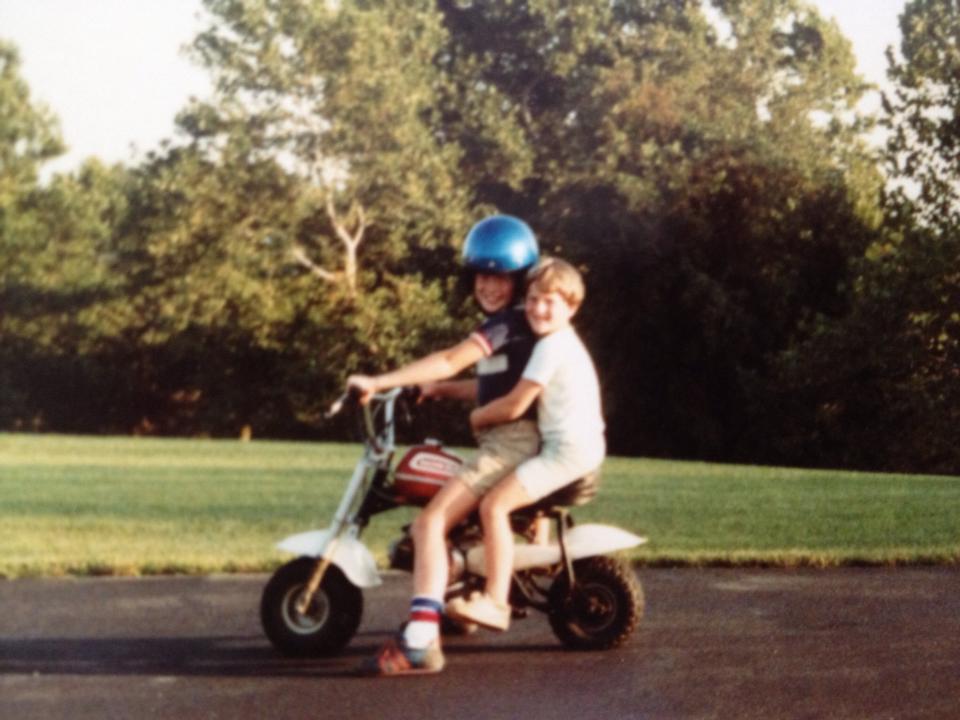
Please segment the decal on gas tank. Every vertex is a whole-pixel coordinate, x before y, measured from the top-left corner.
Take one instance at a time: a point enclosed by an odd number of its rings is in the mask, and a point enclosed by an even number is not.
[[[460,464],[457,460],[431,452],[419,452],[409,459],[406,470],[436,476],[440,476],[446,479],[458,471]],[[419,475],[414,476],[404,473],[405,479],[420,479]]]

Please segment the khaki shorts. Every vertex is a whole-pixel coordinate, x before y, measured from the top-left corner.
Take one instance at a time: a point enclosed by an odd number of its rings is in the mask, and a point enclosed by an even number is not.
[[[458,476],[475,495],[481,497],[517,467],[522,462],[537,455],[540,448],[540,437],[536,422],[529,420],[520,420],[492,427],[480,432],[477,437],[478,449],[476,456],[463,466]]]
[[[605,442],[599,441],[584,447],[578,447],[569,445],[556,447],[546,444],[538,456],[525,461],[517,468],[518,480],[532,501],[536,501],[592,472],[598,470],[603,462],[605,451]]]

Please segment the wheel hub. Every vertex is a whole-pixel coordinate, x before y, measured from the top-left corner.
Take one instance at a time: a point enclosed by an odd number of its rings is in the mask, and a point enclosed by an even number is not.
[[[330,606],[326,595],[321,589],[315,592],[306,612],[302,613],[297,610],[298,602],[306,590],[305,586],[299,585],[289,589],[284,598],[282,605],[282,614],[284,622],[289,629],[296,634],[307,635],[314,633],[327,622],[330,611]]]
[[[575,601],[578,616],[583,624],[589,626],[590,630],[595,632],[603,629],[611,623],[615,617],[616,599],[606,588],[597,586],[589,586],[581,589]]]

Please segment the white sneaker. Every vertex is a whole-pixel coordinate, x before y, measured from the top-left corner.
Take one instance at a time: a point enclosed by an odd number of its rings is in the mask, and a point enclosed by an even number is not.
[[[459,621],[472,622],[489,629],[503,631],[509,627],[511,616],[511,607],[507,604],[501,603],[485,593],[475,592],[467,599],[460,597],[454,598],[447,603],[445,611],[448,616]]]

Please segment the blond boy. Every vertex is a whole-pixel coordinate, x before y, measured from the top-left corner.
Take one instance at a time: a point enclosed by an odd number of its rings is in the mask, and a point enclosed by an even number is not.
[[[604,422],[602,416],[599,382],[591,357],[570,322],[584,300],[584,285],[579,272],[567,262],[553,258],[542,260],[528,274],[525,310],[529,324],[539,339],[517,385],[506,395],[475,409],[471,414],[471,424],[476,431],[522,417],[536,400],[542,445],[540,454],[523,462],[492,489],[480,502],[480,514],[483,525],[486,562],[486,590],[466,600],[456,598],[446,606],[449,615],[494,629],[504,630],[508,627],[511,611],[507,601],[513,562],[513,535],[509,520],[510,513],[537,500],[599,468],[605,455]]]

